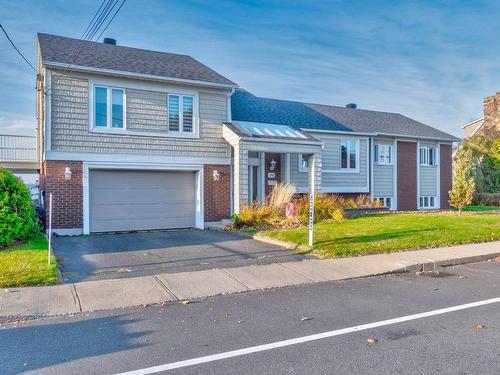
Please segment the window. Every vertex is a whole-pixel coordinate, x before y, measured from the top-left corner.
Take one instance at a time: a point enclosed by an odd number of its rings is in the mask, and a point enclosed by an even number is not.
[[[430,166],[438,164],[437,163],[437,156],[436,149],[434,148],[424,147],[420,147],[419,152],[419,159],[420,165],[426,165]]]
[[[381,203],[384,206],[390,208],[391,206],[391,197],[376,197],[372,199],[374,200],[372,201],[377,201]]]
[[[193,121],[194,115],[193,117],[194,98],[193,96],[173,95],[168,94],[168,128],[169,132],[179,132],[192,133],[194,128]]]
[[[341,169],[352,170],[356,170],[358,165],[358,140],[347,140],[343,139],[345,140],[341,140]]]
[[[422,208],[436,208],[436,197],[434,196],[420,196],[419,199],[419,207]]]
[[[301,172],[308,172],[309,163],[308,162],[308,157],[307,155],[299,154],[298,157],[298,171]]]
[[[392,147],[391,145],[383,144],[375,144],[374,153],[374,162],[378,164],[391,164],[392,162]]]
[[[101,129],[111,128],[116,129],[123,129],[125,125],[125,91],[124,89],[95,86],[94,89],[94,128]]]

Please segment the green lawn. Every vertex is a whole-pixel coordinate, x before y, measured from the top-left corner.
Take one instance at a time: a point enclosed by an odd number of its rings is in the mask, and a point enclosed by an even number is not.
[[[44,285],[57,282],[57,274],[55,260],[52,255],[51,266],[47,266],[47,251],[48,245],[45,236],[38,236],[21,244],[15,245],[0,251],[0,287],[4,287],[35,285]]]
[[[398,250],[434,247],[456,244],[500,240],[500,214],[486,214],[480,215],[466,214],[459,216],[455,214],[428,214],[389,214],[371,215],[350,219],[340,223],[328,222],[315,223],[313,253],[324,258],[396,251]],[[307,245],[308,228],[299,228],[286,230],[269,230],[261,232],[263,235],[301,245]]]
[[[463,210],[472,212],[477,211],[500,211],[500,207],[496,206],[475,205],[474,205],[470,205]]]

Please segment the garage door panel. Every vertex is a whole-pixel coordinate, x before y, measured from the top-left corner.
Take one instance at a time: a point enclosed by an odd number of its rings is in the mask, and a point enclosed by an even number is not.
[[[129,171],[97,170],[90,171],[89,184],[89,215],[91,232],[120,231],[195,227],[195,174],[191,172],[141,171]]]

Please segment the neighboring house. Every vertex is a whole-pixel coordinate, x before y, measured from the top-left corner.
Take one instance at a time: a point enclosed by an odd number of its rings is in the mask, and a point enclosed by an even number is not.
[[[494,137],[498,137],[500,133],[500,91],[494,95],[483,98],[483,117],[472,121],[460,127],[464,130],[464,139],[469,138],[477,134],[490,136]]]
[[[461,127],[463,129],[464,133],[464,139],[469,138],[473,136],[482,128],[484,124],[484,120],[483,118],[479,118],[479,119],[474,120],[466,124]]]
[[[40,165],[37,150],[37,140],[36,136],[15,135],[7,134],[0,134],[0,167],[8,169],[15,175],[22,179],[27,184],[36,184],[38,180],[38,176]]]
[[[263,200],[272,187],[279,181],[296,183],[299,192],[315,191],[353,195],[366,194],[397,210],[448,208],[447,194],[451,187],[451,145],[457,138],[398,114],[362,110],[351,104],[348,108],[261,98],[239,89],[235,83],[188,56],[117,46],[112,39],[99,43],[39,33],[38,38],[39,122],[42,161],[41,184],[46,196],[53,193],[53,225],[57,232],[64,234],[190,227],[204,228],[206,224],[228,218],[245,204],[254,200]]]

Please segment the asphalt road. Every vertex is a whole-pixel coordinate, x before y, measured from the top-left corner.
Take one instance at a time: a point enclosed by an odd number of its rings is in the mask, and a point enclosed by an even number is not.
[[[174,304],[98,313],[74,317],[61,317],[0,326],[0,373],[73,374],[114,374],[166,364],[344,328],[500,297],[500,262],[486,262],[471,265],[447,268],[444,273],[418,276],[414,274],[384,276],[251,293],[216,297],[187,304]],[[175,374],[477,374],[500,374],[500,301],[465,309],[386,325],[315,340],[180,368],[165,372]],[[367,339],[374,339],[375,343],[369,344]],[[153,373],[149,368],[144,374]]]

